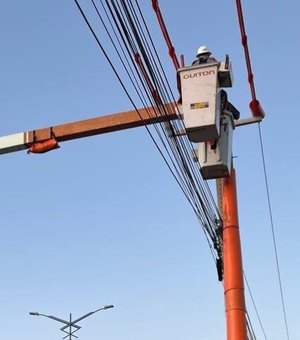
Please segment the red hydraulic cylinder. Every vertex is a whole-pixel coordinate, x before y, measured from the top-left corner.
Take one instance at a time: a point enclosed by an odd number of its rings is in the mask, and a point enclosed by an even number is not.
[[[239,230],[237,196],[235,170],[232,169],[231,175],[223,179],[222,193],[223,237],[223,250],[224,272],[224,285],[225,301],[227,332],[227,340],[247,340],[246,317],[246,311],[244,291],[243,270],[240,237]]]

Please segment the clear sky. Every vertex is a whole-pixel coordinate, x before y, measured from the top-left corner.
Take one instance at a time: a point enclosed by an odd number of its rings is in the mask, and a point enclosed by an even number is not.
[[[9,340],[62,339],[61,325],[53,320],[28,316],[31,310],[67,319],[70,312],[76,318],[105,304],[114,304],[115,308],[92,316],[82,322],[79,339],[133,340],[137,339],[208,340],[225,339],[225,317],[222,285],[218,282],[213,260],[202,230],[193,212],[144,128],[140,128],[63,143],[60,149],[44,155],[27,155],[25,151],[1,156],[0,215],[0,294],[1,316],[0,338]],[[83,21],[73,1],[12,0],[0,2],[0,39],[1,43],[0,88],[1,136],[63,123],[133,109],[131,105]],[[294,340],[300,339],[299,320],[300,289],[299,226],[299,131],[299,17],[299,1],[279,2],[268,1],[244,1],[243,6],[257,94],[266,112],[266,117],[261,126],[263,136],[270,193],[290,338]],[[237,171],[241,234],[245,272],[268,339],[275,340],[286,339],[276,268],[257,125],[236,129],[234,140],[235,167]],[[191,63],[199,46],[206,44],[218,60],[229,54],[233,64],[235,84],[228,92],[230,99],[240,110],[244,119],[250,115],[248,105],[251,100],[234,1],[161,1],[160,5],[178,55],[184,53],[186,64]],[[176,77],[149,0],[140,2],[173,90],[176,97]],[[264,339],[247,290],[246,293],[248,309],[257,338]],[[108,40],[100,34],[105,45]],[[89,1],[80,2],[88,6]]]

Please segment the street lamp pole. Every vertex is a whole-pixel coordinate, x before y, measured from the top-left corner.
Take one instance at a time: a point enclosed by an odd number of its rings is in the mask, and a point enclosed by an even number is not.
[[[65,339],[68,337],[68,340],[72,340],[72,337],[78,338],[74,333],[78,331],[81,327],[77,325],[78,322],[86,318],[99,311],[115,307],[112,305],[106,305],[96,310],[90,312],[72,321],[72,314],[70,313],[69,321],[62,319],[52,315],[48,315],[36,312],[30,312],[29,314],[33,316],[43,316],[59,322],[65,324],[64,326],[59,329],[68,335],[62,338]]]

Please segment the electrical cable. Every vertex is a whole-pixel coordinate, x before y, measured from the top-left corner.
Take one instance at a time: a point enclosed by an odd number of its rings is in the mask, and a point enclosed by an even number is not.
[[[119,26],[118,29],[120,29]],[[122,32],[119,33],[122,34]],[[150,104],[153,105],[153,104],[154,103]],[[111,8],[110,9],[111,11]],[[124,27],[124,26],[123,25],[123,27]],[[128,35],[127,34],[127,36],[128,36]]]
[[[246,313],[246,324],[248,335],[248,340],[255,340],[257,339],[254,332],[251,322],[250,318],[247,312]]]
[[[186,144],[176,137],[167,139],[168,146],[173,154],[176,165],[173,160],[172,166],[168,163],[169,170],[175,165],[175,170],[171,171],[174,177],[176,172],[182,173],[183,177],[177,177],[177,182],[181,183],[180,186],[191,204],[199,220],[205,229],[214,244],[214,249],[217,249],[218,256],[221,253],[218,239],[219,235],[216,232],[216,222],[220,214],[215,210],[216,204],[209,204],[212,199],[212,195],[203,194],[207,192],[207,187],[203,186],[199,188],[199,178],[195,180],[194,173],[196,169],[191,162],[191,147],[187,156],[188,151],[185,148]],[[141,27],[138,27],[136,17],[138,12],[132,13],[133,6],[131,2],[128,7],[124,1],[120,1],[123,11],[121,15],[120,10],[120,6],[118,7],[115,1],[111,1],[110,4],[106,1],[111,16],[122,41],[127,50],[131,50],[131,54],[137,55],[138,47],[142,57],[146,64],[145,71],[142,75],[144,79],[143,89],[148,86],[148,95],[146,90],[146,96],[161,115],[166,109],[166,104],[159,105],[166,101],[167,95],[165,94],[166,88],[159,77],[161,73],[157,70],[153,70],[153,63],[149,58],[149,54],[152,58],[154,56],[144,49],[145,43],[145,37],[141,40]],[[167,129],[171,130],[173,135],[177,136],[173,126],[174,122],[166,124],[161,124],[162,130],[165,137],[169,137]],[[164,99],[157,102],[153,101],[153,89],[161,94]],[[96,38],[96,35],[82,10],[80,11],[93,35]],[[133,33],[133,37],[129,32],[129,26]],[[74,0],[77,6],[80,6],[77,0]],[[130,97],[129,93],[125,91],[128,97]],[[112,68],[116,74],[116,68]],[[162,134],[159,139],[162,141]],[[166,143],[163,144],[166,150]],[[99,38],[97,42],[99,46]],[[120,82],[120,77],[117,78]],[[198,167],[198,174],[200,172]]]
[[[163,35],[167,44],[169,50],[169,54],[174,64],[176,71],[179,67],[179,65],[175,51],[175,49],[172,43],[166,27],[162,14],[159,7],[158,0],[152,0],[152,6],[157,16],[158,21]],[[207,192],[210,197],[212,198],[212,195],[207,183],[208,182],[204,182],[207,188]],[[214,205],[216,210],[218,210],[214,199],[211,200]],[[166,80],[165,72],[161,64],[160,65]],[[154,45],[152,39],[151,35],[149,34],[150,41],[152,42],[152,45]],[[139,5],[137,0],[135,0],[136,4],[140,11]],[[142,13],[140,10],[141,15],[142,19],[144,20]],[[185,126],[182,127],[185,131]],[[188,141],[190,144],[191,146],[191,142]]]
[[[188,146],[189,148],[188,153],[190,154],[192,152],[193,148],[191,145],[191,144],[188,140],[189,144]],[[163,73],[166,80],[167,81],[166,77],[165,76],[163,68],[161,67],[162,71],[162,73]],[[152,45],[154,45],[152,39],[151,40],[151,35],[149,35],[149,37],[152,43]],[[199,174],[199,169],[197,169],[196,173]],[[204,182],[205,185],[207,185],[207,182]],[[155,50],[156,55],[157,55],[157,51]],[[176,128],[179,129],[179,127]],[[213,203],[215,203],[214,200]],[[161,62],[160,65],[161,66]],[[187,140],[186,138],[185,140]]]
[[[190,157],[188,157],[185,159],[190,159]],[[190,154],[192,149],[191,149],[189,153]],[[199,173],[199,171],[196,172]],[[194,176],[195,178],[195,175]]]
[[[85,21],[96,41],[98,45],[102,51],[105,57],[109,63],[121,85],[127,96],[138,113],[142,121],[142,117],[139,113],[138,109],[133,100],[129,94],[117,71],[111,62],[110,59],[104,49],[91,25],[77,0],[74,0],[79,10]],[[173,170],[170,166],[162,151],[159,147],[148,126],[144,125],[147,130],[152,140],[160,153],[172,174],[179,185],[183,191],[184,193],[184,189],[180,183]],[[187,200],[192,204],[187,194],[185,193]],[[197,211],[194,207],[194,210],[197,215]]]
[[[246,284],[251,300],[254,307],[255,312],[261,328],[262,332],[264,336],[265,340],[267,340],[267,338],[265,330],[263,325],[259,314],[258,311],[256,304],[254,300],[253,294],[252,294],[249,283],[246,276],[245,272],[243,272],[244,276],[244,277]]]
[[[265,115],[263,110],[259,102],[256,97],[256,93],[255,89],[253,72],[252,71],[250,55],[248,45],[248,39],[246,33],[242,7],[241,0],[236,0],[236,4],[239,23],[241,36],[241,40],[244,50],[245,57],[247,70],[248,74],[248,80],[250,87],[252,97],[252,101],[250,103],[250,108],[254,117],[258,117],[263,118]],[[286,311],[284,300],[283,288],[282,283],[280,271],[279,261],[276,240],[275,230],[273,220],[273,216],[271,206],[269,190],[267,174],[261,133],[260,124],[259,125],[259,131],[261,150],[266,188],[270,221],[271,225],[272,235],[273,244],[275,257],[277,272],[278,279],[280,291],[281,301],[284,319],[285,327],[287,338],[289,340],[289,332]],[[263,331],[263,332],[265,336],[265,332]]]
[[[260,126],[260,122],[258,125],[260,143],[262,159],[263,168],[265,184],[267,198],[269,215],[272,237],[276,267],[279,287],[282,307],[282,312],[283,312],[286,335],[288,340],[290,339],[289,334],[289,330],[285,305],[283,287],[281,276],[277,246],[276,235],[275,228],[273,220],[273,215],[269,188],[267,172],[265,158],[261,129]]]

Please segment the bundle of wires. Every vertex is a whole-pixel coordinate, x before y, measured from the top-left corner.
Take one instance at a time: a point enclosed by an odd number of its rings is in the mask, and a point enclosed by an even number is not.
[[[218,266],[219,279],[222,281],[222,221],[217,207],[207,182],[202,179],[199,163],[194,160],[194,147],[185,134],[178,134],[178,131],[185,131],[184,123],[178,114],[178,120],[169,120],[169,114],[179,111],[176,102],[149,29],[138,1],[122,0],[111,1],[105,0],[94,1],[90,0],[90,8],[84,10],[78,1],[74,0],[79,10],[111,68],[136,111],[141,106],[149,110],[149,116],[154,114],[161,118],[159,123],[154,124],[153,127],[145,126],[150,136],[165,162],[195,213],[204,231],[214,259]],[[108,49],[99,38],[99,33],[95,33],[99,28],[99,23],[109,42],[117,57],[118,64],[127,77],[126,84],[121,76],[116,64],[108,53]],[[92,10],[98,19],[96,24],[94,19],[92,24],[86,13]]]

